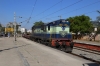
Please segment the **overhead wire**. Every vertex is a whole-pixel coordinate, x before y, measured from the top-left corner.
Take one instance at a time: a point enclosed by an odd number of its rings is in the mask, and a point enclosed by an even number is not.
[[[74,10],[68,12],[68,13],[79,10],[87,7],[98,3],[100,2],[100,0],[98,1],[97,1],[93,3],[87,5],[80,8],[78,8]],[[66,14],[65,12],[64,14]],[[63,14],[62,13],[62,15],[63,15]]]
[[[72,4],[68,5],[68,6],[58,10],[44,17],[40,18],[41,19],[54,14],[60,11],[72,6],[82,1],[83,0],[80,0]]]
[[[35,2],[31,13],[28,21],[29,23],[29,19],[30,20],[34,9],[36,4],[37,0],[35,0]]]
[[[63,1],[64,0],[60,0],[60,1],[48,8],[42,12],[34,16],[35,17],[36,17],[45,12],[52,8]]]
[[[82,14],[87,14],[92,13],[97,11],[95,10],[96,11],[92,11],[84,13]]]
[[[95,4],[99,3],[100,1],[96,1],[96,2],[86,5],[80,8],[78,8],[74,10],[67,12],[67,13],[71,13],[76,11],[87,7]],[[63,14],[60,15],[66,15],[66,13],[63,13]],[[53,18],[58,16],[53,16],[55,17],[50,17]],[[93,12],[92,10],[91,12]],[[86,14],[86,13],[85,12],[85,14]]]
[[[97,11],[95,10],[93,11],[92,11],[84,13],[82,14],[87,14],[92,13]],[[53,16],[55,17],[50,17],[53,18],[58,16]],[[63,15],[65,15],[64,13]],[[70,11],[70,13],[71,13],[71,12]]]
[[[60,1],[48,8],[42,12],[34,16],[35,17],[40,16],[38,15],[42,14],[55,6],[62,2],[64,0],[60,0]]]
[[[60,11],[65,9],[78,3],[82,1],[83,0],[79,0],[79,1],[72,4],[68,6],[56,11],[44,17],[40,18],[41,19],[54,14]],[[96,1],[96,2],[90,4],[77,9],[73,10],[69,12],[66,13],[70,13],[74,11],[79,10],[86,7],[93,5],[99,2],[100,2],[100,1]],[[48,10],[53,7],[54,6],[51,7],[37,15],[35,16],[38,16]],[[86,12],[89,13],[91,13],[95,11],[90,11],[92,12]],[[67,14],[65,13],[63,14],[61,15],[63,15]],[[86,13],[85,13],[85,14],[86,14]]]
[[[37,0],[35,0],[35,2],[31,13],[29,18],[26,20],[24,20],[28,22],[23,26],[25,27],[27,24],[28,23],[29,23],[30,20],[34,10],[35,6],[37,2]]]
[[[33,11],[36,4],[37,0],[36,0],[31,13],[30,18],[32,15]]]

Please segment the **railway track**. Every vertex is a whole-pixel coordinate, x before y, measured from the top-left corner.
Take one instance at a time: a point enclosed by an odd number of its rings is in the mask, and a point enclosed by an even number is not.
[[[97,52],[100,52],[100,45],[96,45],[87,43],[83,43],[73,42],[75,43],[74,46],[77,47],[85,49],[90,50]]]
[[[100,45],[93,44],[85,43],[80,42],[82,43],[78,42],[80,43],[76,42],[73,42],[76,43],[74,45],[74,49],[75,49],[79,52],[77,53],[73,53],[73,54],[84,58],[90,60],[94,62],[96,62],[100,64]],[[75,52],[74,50],[73,52]]]
[[[70,54],[83,58],[87,60],[89,60],[97,63],[100,64],[100,46],[88,44],[83,43],[73,42],[75,43],[74,46],[72,54],[71,52]]]
[[[100,64],[100,53],[99,52],[91,51],[93,50],[88,50],[84,48],[83,50],[83,48],[75,47],[73,48],[73,52],[71,53],[70,54],[83,58],[87,60],[89,60]]]

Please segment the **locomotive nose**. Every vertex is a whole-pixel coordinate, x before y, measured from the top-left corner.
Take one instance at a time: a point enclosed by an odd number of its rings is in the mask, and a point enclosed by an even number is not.
[[[68,33],[65,31],[61,31],[59,32],[62,37],[66,37],[64,36]]]

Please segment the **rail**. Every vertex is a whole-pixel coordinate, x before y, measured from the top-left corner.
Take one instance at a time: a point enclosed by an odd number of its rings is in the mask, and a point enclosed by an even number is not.
[[[74,42],[74,46],[77,47],[86,49],[98,52],[100,52],[100,46],[96,45],[87,44],[83,43]]]

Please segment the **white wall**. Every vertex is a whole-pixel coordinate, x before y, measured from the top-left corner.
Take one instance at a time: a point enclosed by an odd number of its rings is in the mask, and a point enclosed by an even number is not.
[[[20,28],[21,33],[27,32],[26,31],[26,29],[24,28]]]

